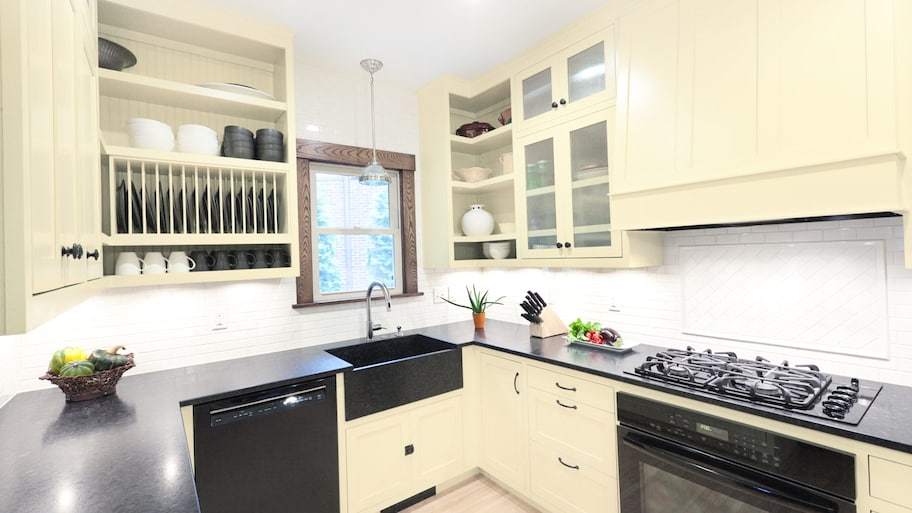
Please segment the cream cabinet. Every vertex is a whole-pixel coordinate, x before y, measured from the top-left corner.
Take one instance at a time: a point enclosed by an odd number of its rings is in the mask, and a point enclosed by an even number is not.
[[[513,117],[521,132],[552,125],[564,118],[577,116],[595,109],[616,96],[615,58],[615,26],[610,26],[580,40],[556,54],[518,73],[513,81],[514,97]]]
[[[426,173],[422,181],[422,197],[433,202],[423,208],[426,229],[424,233],[425,264],[430,267],[463,267],[516,265],[515,251],[505,260],[487,260],[483,250],[484,242],[506,242],[515,248],[516,232],[516,218],[514,200],[514,168],[512,164],[513,124],[502,124],[498,119],[511,104],[509,80],[480,86],[445,77],[422,89],[419,95],[421,114],[421,164]],[[472,205],[481,205],[495,218],[494,231],[489,235],[465,235],[461,225],[462,217]],[[495,129],[475,137],[456,135],[459,127],[476,121],[488,123]],[[490,176],[476,181],[466,181],[460,171],[471,168],[486,169]]]
[[[536,363],[527,364],[529,395],[529,425],[531,449],[531,498],[554,512],[616,512],[618,508],[616,470],[616,440],[614,406],[614,391],[610,386],[583,378],[571,371],[559,370]]]
[[[653,233],[621,233],[612,225],[609,201],[609,170],[613,162],[614,98],[615,94],[614,27],[609,24],[583,39],[569,30],[556,46],[562,49],[522,71],[511,73],[509,64],[493,70],[473,82],[443,76],[419,90],[422,184],[422,197],[434,201],[422,209],[424,218],[424,258],[426,267],[536,267],[553,265],[583,267],[637,267],[659,265],[662,260],[662,235]],[[471,206],[481,204],[493,216],[495,224],[491,235],[465,235],[460,222]],[[473,138],[454,135],[460,126],[473,121],[486,121],[496,129]],[[507,258],[493,259],[484,254],[484,244],[505,242],[511,247]],[[459,171],[474,167],[490,170],[490,177],[477,181],[462,181]],[[505,109],[512,109],[512,123],[501,126]],[[524,54],[517,63],[532,58]],[[556,107],[550,112],[553,95]]]
[[[100,131],[102,146],[102,229],[105,236],[105,283],[107,287],[296,276],[298,272],[298,248],[292,32],[198,4],[173,1],[150,3],[137,0],[103,0],[99,5],[99,35],[129,49],[137,58],[137,65],[120,71],[99,69]],[[177,135],[180,125],[197,124],[214,130],[223,144],[225,126],[239,126],[250,130],[275,129],[284,133],[284,158],[279,162],[192,153],[178,143],[172,152],[134,147],[127,130],[129,118],[151,118],[169,125]],[[115,275],[115,258],[124,251],[160,251],[166,255],[177,250],[204,257],[209,252],[227,251],[237,256],[237,265],[204,272],[206,261],[197,262],[194,273],[127,276]],[[248,261],[247,254],[262,252],[257,261]]]
[[[912,459],[907,455],[897,455],[884,457],[879,455],[868,455],[869,477],[869,493],[872,499],[884,502],[878,506],[879,513],[903,513],[912,511],[912,497],[909,493],[908,487],[912,480]]]
[[[481,458],[481,468],[496,479],[504,483],[519,493],[529,496],[529,457],[528,426],[523,367],[523,360],[500,353],[482,351],[479,358],[480,378]]]
[[[20,333],[32,328],[90,295],[86,282],[100,276],[101,260],[97,206],[99,202],[97,141],[93,136],[98,117],[96,92],[95,37],[85,20],[94,16],[93,2],[40,0],[33,2],[5,1],[2,6],[0,89],[2,93],[2,158],[3,202],[2,211],[3,269],[4,280],[1,305],[0,334]]]
[[[901,210],[901,161],[898,155],[893,1],[833,2],[822,0],[790,0],[722,2],[706,0],[651,0],[619,18],[616,165],[612,172],[612,206],[619,228],[647,228],[780,219],[795,217]]]
[[[461,394],[441,400],[423,403],[391,415],[379,414],[365,418],[365,422],[354,422],[345,431],[345,439],[347,459],[346,483],[349,513],[354,513],[380,510],[454,477],[462,470],[463,450],[463,436],[462,432],[463,414]]]
[[[519,251],[524,258],[594,257],[599,256],[618,257],[622,252],[620,233],[612,232],[609,200],[609,144],[613,130],[613,109],[604,109],[578,119],[543,130],[517,140],[517,163],[520,170],[517,191],[517,216],[524,220],[525,228]]]

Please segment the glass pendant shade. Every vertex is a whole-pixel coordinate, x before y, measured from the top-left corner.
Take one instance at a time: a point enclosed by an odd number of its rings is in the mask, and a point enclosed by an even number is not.
[[[376,59],[366,59],[361,61],[360,66],[370,73],[371,79],[370,85],[371,99],[371,124],[372,146],[372,161],[363,169],[358,182],[365,185],[385,185],[389,184],[391,180],[386,170],[377,162],[376,148],[374,106],[374,73],[382,68],[382,62]]]

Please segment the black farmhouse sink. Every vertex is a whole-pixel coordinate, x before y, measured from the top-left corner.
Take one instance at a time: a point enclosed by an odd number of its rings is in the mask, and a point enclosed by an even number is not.
[[[463,372],[461,352],[458,346],[418,334],[380,339],[327,350],[331,354],[353,365],[352,369],[344,373],[345,419],[350,420],[458,389],[463,387]]]

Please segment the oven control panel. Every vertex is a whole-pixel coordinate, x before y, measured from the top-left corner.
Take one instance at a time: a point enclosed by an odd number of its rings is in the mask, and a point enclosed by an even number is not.
[[[623,425],[697,449],[753,468],[812,485],[818,480],[829,485],[843,482],[838,494],[854,500],[855,495],[855,467],[854,456],[808,443],[773,432],[695,411],[619,392],[617,396],[618,421]]]

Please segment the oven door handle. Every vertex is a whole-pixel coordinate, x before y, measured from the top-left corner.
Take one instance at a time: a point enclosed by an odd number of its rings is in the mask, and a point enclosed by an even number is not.
[[[823,497],[809,492],[777,478],[728,461],[710,454],[675,443],[639,433],[629,432],[623,438],[624,443],[663,460],[671,462],[702,474],[708,474],[717,481],[721,481],[784,501],[799,504],[814,511],[829,513],[839,513],[839,505]]]

